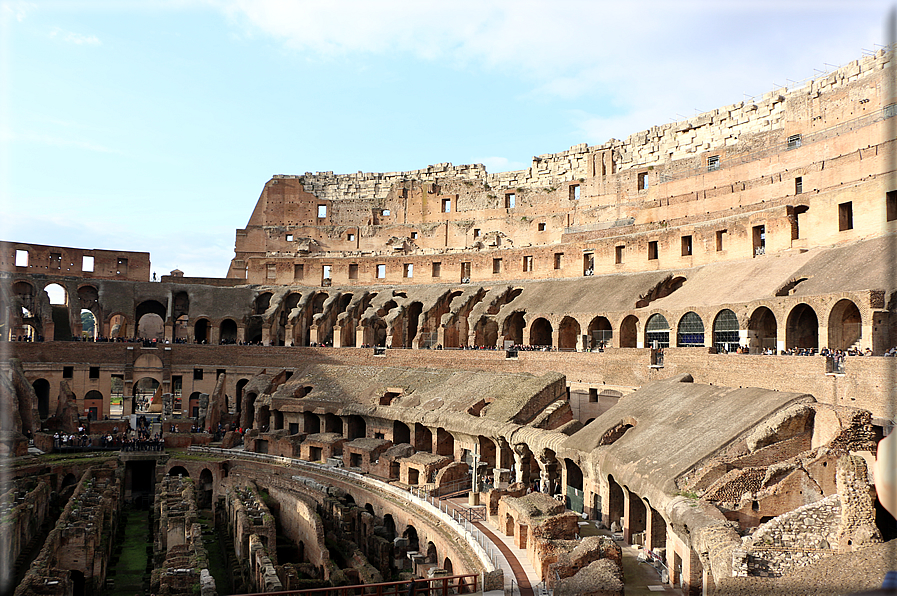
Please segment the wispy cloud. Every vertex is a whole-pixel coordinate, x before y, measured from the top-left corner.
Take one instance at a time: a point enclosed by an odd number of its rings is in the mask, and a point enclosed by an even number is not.
[[[3,18],[14,18],[19,22],[23,22],[27,16],[28,12],[32,10],[36,7],[34,3],[22,1],[4,1],[0,10]]]
[[[68,43],[72,43],[78,45],[102,45],[101,39],[94,35],[85,35],[78,33],[63,30],[60,28],[56,27],[51,30],[49,35],[51,38],[58,39]]]
[[[104,146],[100,144],[85,140],[60,137],[41,133],[31,132],[17,133],[13,132],[0,135],[0,142],[19,142],[40,144],[54,147],[65,148],[72,148],[104,153],[121,154],[121,151]]]

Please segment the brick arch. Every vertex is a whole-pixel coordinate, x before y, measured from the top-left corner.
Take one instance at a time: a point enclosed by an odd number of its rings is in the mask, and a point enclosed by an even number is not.
[[[661,323],[659,317],[663,317],[667,325],[667,331],[666,346],[671,345],[671,334],[675,333],[675,328],[670,323],[671,320],[678,321],[678,319],[671,317],[669,312],[657,310],[645,315],[645,322],[643,330],[644,338],[644,347],[651,347],[655,338],[659,340],[662,348],[663,347],[662,330],[658,330],[651,329]]]
[[[580,337],[582,333],[583,326],[576,317],[568,315],[563,317],[557,326],[558,334],[558,343],[557,347],[559,350],[572,351],[576,350],[580,343]]]
[[[786,320],[786,349],[795,348],[818,348],[819,330],[819,317],[817,311],[806,302],[801,302],[791,307]]]
[[[852,300],[848,298],[841,298],[827,312],[826,321],[828,332],[827,344],[830,349],[837,350],[846,350],[855,346],[862,349],[864,341],[862,330],[864,318],[858,305]]]
[[[639,317],[637,314],[631,313],[622,317],[618,322],[616,326],[618,338],[616,345],[620,347],[635,348],[638,346],[639,339],[642,335],[643,331],[644,317]]]

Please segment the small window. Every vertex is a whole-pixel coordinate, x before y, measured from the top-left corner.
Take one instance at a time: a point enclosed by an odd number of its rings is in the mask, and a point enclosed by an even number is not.
[[[599,401],[598,396],[598,392],[597,388],[590,388],[589,391],[589,402],[592,403],[596,403]]]
[[[839,204],[839,231],[844,231],[853,229],[852,201]]]
[[[385,264],[378,264],[376,267],[376,278],[381,279],[385,278]]]
[[[63,378],[66,379],[72,379],[73,377],[73,371],[74,367],[70,366],[64,366],[63,369]]]
[[[707,166],[707,171],[715,171],[720,169],[720,157],[717,155],[708,157]]]
[[[682,236],[681,239],[681,256],[692,256],[692,235]]]
[[[765,254],[765,225],[760,225],[752,227],[752,237],[754,256],[757,256]]]
[[[725,250],[725,245],[727,233],[727,230],[723,229],[725,230],[720,230],[716,231],[716,251],[721,251]]]
[[[538,231],[545,231],[546,229],[546,224],[542,222],[541,221],[538,225]]]
[[[100,367],[96,366],[92,366],[90,367],[89,368],[89,379],[99,379],[100,377]]]
[[[470,283],[471,279],[471,273],[472,269],[471,262],[460,262],[461,279],[461,283]]]
[[[391,211],[388,209],[383,209],[381,213],[383,217],[388,216],[390,216],[391,215]]]
[[[413,264],[408,263],[410,264],[404,264],[403,271],[403,276],[406,278],[413,278]]]
[[[193,372],[193,379],[196,380],[203,380],[203,369],[199,368],[195,368]]]
[[[533,272],[533,256],[523,256],[523,272]]]
[[[795,180],[795,194],[801,194],[802,192],[802,177],[796,177]]]
[[[569,188],[569,196],[570,200],[578,200],[580,197],[580,185],[571,185]]]
[[[554,270],[558,270],[562,269],[563,265],[563,253],[555,253],[554,256]]]
[[[222,375],[226,374],[226,369],[216,369],[216,379],[220,377]]]
[[[275,279],[276,277],[276,264],[267,264],[267,266],[266,271],[267,271],[266,275],[267,279]]]
[[[358,279],[358,264],[350,264],[349,266],[348,273],[349,279],[352,280]]]
[[[505,198],[505,208],[510,209],[515,208],[516,204],[516,193],[506,193]]]
[[[331,279],[332,275],[332,266],[330,265],[323,265],[322,270],[322,278],[325,279]]]
[[[479,238],[481,233],[481,230],[479,229],[474,229],[473,233],[473,237],[475,238]]]
[[[347,236],[347,241],[351,242],[355,241],[355,239],[356,237],[354,233],[348,233]]]
[[[594,273],[594,253],[590,252],[583,253],[583,276],[592,276]]]
[[[500,258],[493,258],[493,274],[497,274],[501,273],[502,269],[502,259]]]
[[[304,275],[304,264],[294,264],[294,279],[297,280],[303,279]]]
[[[657,260],[659,255],[659,248],[658,241],[648,241],[648,260]]]
[[[322,218],[326,218],[327,216],[327,206],[325,205],[318,205],[317,208],[317,216],[319,219]]]
[[[649,180],[647,172],[642,172],[637,175],[638,191],[647,190],[649,186]]]
[[[29,261],[29,254],[27,250],[16,249],[15,265],[18,267],[28,267]]]
[[[291,242],[295,239],[294,238],[293,234],[287,234],[286,236],[286,240],[287,242]]]
[[[886,219],[888,222],[897,220],[897,191],[888,191],[886,194]]]
[[[442,212],[445,213],[450,213],[451,211],[451,199],[443,199],[442,202]]]
[[[787,138],[787,149],[793,149],[797,148],[801,146],[802,138],[800,134],[795,134],[797,135],[792,135]]]
[[[432,277],[440,277],[441,275],[441,262],[433,262],[432,265]]]
[[[94,272],[94,256],[82,256],[82,272]]]
[[[615,264],[623,264],[623,258],[625,246],[623,245],[619,245],[615,247]]]
[[[416,231],[412,231],[411,234],[411,239],[417,239],[418,237],[418,232]]]

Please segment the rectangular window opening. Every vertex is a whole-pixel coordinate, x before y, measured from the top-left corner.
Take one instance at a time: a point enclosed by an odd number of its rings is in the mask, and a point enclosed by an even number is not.
[[[720,230],[716,231],[716,251],[723,251],[725,248],[725,239],[727,234],[727,230],[723,229],[725,230]]]
[[[294,264],[294,279],[297,280],[303,279],[304,275],[304,264]]]
[[[403,276],[406,278],[413,278],[413,269],[414,265],[412,264],[404,264],[403,272]]]
[[[580,196],[580,185],[572,185],[569,187],[570,197],[569,195],[570,200],[579,200]]]
[[[589,402],[593,403],[597,403],[599,401],[598,396],[598,392],[597,388],[589,388]]]
[[[286,236],[286,240],[287,242],[291,242],[295,239],[294,238],[293,234],[287,234]]]
[[[432,265],[432,272],[431,276],[435,278],[436,277],[440,277],[441,275],[441,262],[433,262]]]
[[[475,238],[479,238],[481,233],[480,229],[474,229],[473,233],[473,237]]]
[[[266,267],[266,278],[269,279],[275,279],[276,277],[276,264],[267,264]]]
[[[382,216],[389,216],[391,215],[391,211],[389,209],[385,209],[381,211]]]
[[[839,204],[839,210],[838,214],[839,218],[839,231],[844,231],[853,229],[853,223],[852,202],[847,202]]]
[[[348,271],[348,276],[350,280],[354,280],[358,279],[358,268],[359,268],[358,264],[350,264]]]
[[[28,267],[29,261],[29,254],[27,250],[16,249],[15,264],[18,267]]]
[[[594,253],[590,252],[583,254],[583,276],[592,276],[594,273]]]
[[[418,237],[418,232],[416,231],[412,231],[411,234],[411,239],[417,239]]]
[[[623,262],[624,249],[625,247],[624,245],[620,245],[615,247],[615,264],[622,264]]]
[[[681,236],[681,256],[692,256],[692,235]]]
[[[752,231],[753,251],[755,256],[757,256],[765,254],[765,225],[760,225],[756,226],[753,226]]]
[[[445,213],[450,213],[451,211],[451,199],[443,199],[442,202],[442,212]]]
[[[502,259],[500,258],[493,258],[493,274],[497,274],[501,273],[502,267]]]
[[[539,222],[537,228],[538,226],[538,231],[545,231],[546,229],[546,224],[542,222]]]
[[[196,380],[203,380],[203,369],[199,368],[193,370],[193,379]]]
[[[554,256],[554,269],[557,270],[562,269],[563,265],[563,253],[555,253]]]
[[[353,233],[348,233],[347,236],[347,241],[351,242],[354,241],[355,241],[355,234]]]
[[[90,367],[89,368],[89,379],[99,379],[100,377],[100,367],[96,366],[92,366]]]
[[[523,256],[523,272],[533,272],[533,256]]]
[[[886,220],[888,222],[897,220],[897,190],[893,191],[888,191],[886,194]]]
[[[323,265],[322,270],[322,278],[325,279],[331,279],[332,275],[332,266],[330,265]]]
[[[802,177],[796,177],[795,180],[795,194],[801,194],[802,192]]]
[[[94,272],[94,257],[85,255],[86,256],[82,256],[82,272]]]
[[[325,205],[318,205],[317,208],[317,216],[319,219],[322,218],[326,218],[327,214],[327,206]]]
[[[707,171],[715,171],[720,169],[720,157],[717,155],[708,157],[707,166]]]
[[[460,264],[461,276],[461,283],[470,283],[471,279],[471,262],[463,262]]]
[[[648,260],[657,260],[659,257],[659,246],[658,241],[648,241],[648,247],[647,251],[648,255]]]
[[[515,208],[516,204],[516,193],[505,193],[505,208],[510,209]]]
[[[787,149],[793,149],[797,148],[801,146],[802,138],[801,134],[795,134],[797,135],[792,135],[787,138]]]
[[[73,377],[73,373],[74,367],[72,366],[64,366],[63,369],[63,378],[66,379],[72,379]]]
[[[649,180],[647,172],[642,172],[637,175],[637,187],[639,191],[647,190],[649,186]]]
[[[385,264],[378,264],[376,267],[376,277],[379,279],[384,279],[385,277]]]

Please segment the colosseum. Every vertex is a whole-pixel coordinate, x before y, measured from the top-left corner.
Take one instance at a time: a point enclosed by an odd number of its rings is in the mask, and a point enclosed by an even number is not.
[[[236,230],[233,260],[222,278],[192,278],[177,270],[152,282],[149,253],[0,242],[0,326],[3,472],[1,594],[59,596],[281,593],[360,585],[372,593],[624,594],[841,594],[877,588],[897,562],[897,522],[880,503],[873,476],[879,441],[894,429],[897,362],[897,183],[894,145],[897,104],[891,53],[880,51],[807,83],[605,142],[534,157],[528,169],[490,174],[482,165],[436,164],[412,172],[276,175],[266,182],[245,227]]]

